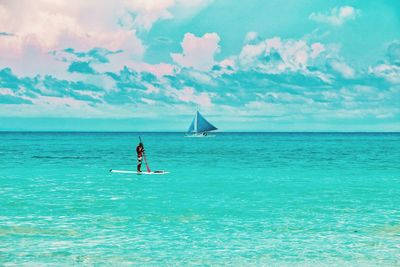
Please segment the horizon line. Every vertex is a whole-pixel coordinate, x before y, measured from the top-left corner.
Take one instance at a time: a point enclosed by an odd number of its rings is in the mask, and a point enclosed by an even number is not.
[[[107,131],[97,130],[93,131],[81,130],[1,130],[0,128],[0,133],[183,133],[183,134],[188,132],[184,131],[165,131],[159,130],[161,131]],[[400,131],[342,131],[329,130],[325,131],[218,131],[213,133],[217,134],[232,133],[400,133]]]

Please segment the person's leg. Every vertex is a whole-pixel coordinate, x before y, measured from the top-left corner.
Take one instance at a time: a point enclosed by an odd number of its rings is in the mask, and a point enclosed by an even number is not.
[[[142,158],[140,158],[142,157],[138,158],[138,162],[137,169],[138,172],[141,172],[141,170]]]

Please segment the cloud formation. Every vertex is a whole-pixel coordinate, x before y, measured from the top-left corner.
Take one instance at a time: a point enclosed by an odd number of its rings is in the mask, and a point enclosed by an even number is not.
[[[244,68],[255,67],[269,73],[281,73],[287,71],[293,71],[306,70],[307,65],[321,53],[325,50],[324,46],[319,43],[315,43],[310,46],[303,40],[282,40],[278,37],[267,39],[251,44],[246,44],[242,49],[239,56],[239,64]]]
[[[103,1],[89,1],[82,5],[77,2],[72,2],[63,0],[55,1],[40,0],[33,2],[26,0],[19,1],[4,1],[0,3],[0,24],[3,32],[12,33],[12,38],[2,38],[0,45],[0,52],[3,56],[0,60],[0,67],[12,67],[22,74],[30,74],[33,62],[40,62],[39,58],[46,62],[43,66],[44,72],[52,70],[52,57],[47,55],[49,51],[60,50],[70,47],[79,50],[88,50],[94,47],[99,47],[113,51],[122,50],[126,58],[140,58],[145,51],[145,47],[137,36],[135,29],[124,29],[110,21],[116,21],[118,17],[124,10],[123,3]],[[15,63],[23,59],[27,60],[31,57],[32,63],[23,65]]]
[[[117,117],[136,116],[135,112],[143,108],[151,110],[151,114],[176,110],[187,112],[195,105],[200,105],[204,109],[228,118],[229,116],[270,118],[276,120],[302,119],[311,118],[317,120],[333,118],[350,119],[370,117],[381,118],[393,118],[400,112],[394,101],[399,94],[399,83],[397,66],[387,63],[372,66],[368,72],[357,72],[335,52],[329,51],[329,45],[308,42],[304,40],[284,39],[278,37],[263,39],[259,37],[250,44],[245,42],[239,54],[231,56],[218,62],[214,60],[207,68],[201,69],[191,66],[163,64],[139,66],[134,68],[126,67],[117,72],[111,71],[94,72],[88,62],[71,62],[70,70],[85,75],[86,79],[77,81],[63,80],[49,75],[32,77],[18,77],[9,69],[5,69],[0,72],[0,88],[10,88],[0,90],[2,96],[1,100],[9,105],[22,104],[40,106],[39,111],[45,109],[49,112],[66,112],[75,116],[99,117],[112,115]],[[69,51],[65,53],[86,59],[94,53]],[[97,79],[90,79],[94,74]],[[26,110],[32,112],[32,107]],[[157,73],[157,69],[164,70]]]
[[[386,59],[375,66],[369,66],[369,73],[382,78],[395,85],[400,85],[400,41],[395,41],[390,43],[387,49],[386,55],[387,55]]]
[[[174,62],[184,67],[191,67],[197,70],[204,70],[202,71],[210,70],[215,63],[214,58],[215,54],[219,52],[220,48],[219,44],[220,38],[217,33],[206,33],[201,37],[197,37],[191,33],[186,33],[183,40],[181,44],[182,48],[182,53],[171,53],[171,56]]]
[[[381,51],[384,58],[376,58],[375,62],[361,66],[344,54],[342,43],[336,43],[322,34],[287,35],[263,34],[250,27],[246,28],[235,48],[230,48],[232,38],[219,28],[202,30],[179,25],[179,33],[163,36],[164,27],[161,32],[157,27],[164,23],[171,27],[205,8],[211,1],[182,1],[178,0],[152,1],[117,1],[113,3],[103,0],[84,4],[68,3],[63,0],[55,1],[39,0],[35,6],[27,0],[22,0],[32,11],[22,10],[22,14],[18,14],[18,7],[12,0],[0,3],[0,25],[7,25],[0,33],[0,51],[4,56],[0,57],[0,113],[4,116],[19,117],[38,116],[102,118],[161,117],[167,114],[191,114],[197,104],[203,110],[226,120],[258,123],[268,121],[290,123],[294,121],[313,122],[381,120],[397,120],[400,116],[398,104],[400,92],[400,46],[398,40],[386,44],[387,51]],[[338,26],[358,16],[359,10],[347,6],[334,9],[328,14],[314,13],[303,18]],[[49,24],[55,26],[46,32]],[[91,12],[95,6],[99,13]]]
[[[341,7],[336,7],[332,9],[331,9],[330,13],[316,13],[314,12],[309,15],[309,19],[310,19],[317,22],[329,24],[335,26],[341,26],[347,21],[355,19],[360,13],[360,11],[350,6],[343,6]]]
[[[191,16],[203,8],[210,4],[213,0],[193,0],[189,1],[181,0],[125,0],[124,3],[128,13],[120,19],[120,22],[123,26],[141,29],[148,31],[157,21],[166,20],[181,16]]]

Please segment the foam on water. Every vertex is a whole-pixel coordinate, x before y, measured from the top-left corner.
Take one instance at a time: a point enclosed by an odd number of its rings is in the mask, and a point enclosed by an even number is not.
[[[342,265],[353,266],[400,265],[400,210],[400,134],[301,134],[274,133],[220,134],[214,138],[184,138],[182,134],[170,133],[142,133],[151,168],[169,170],[171,174],[160,176],[110,174],[109,169],[136,169],[135,149],[138,133],[0,133],[0,265],[55,265],[59,266],[104,264],[121,266],[194,265],[238,265],[319,266]]]

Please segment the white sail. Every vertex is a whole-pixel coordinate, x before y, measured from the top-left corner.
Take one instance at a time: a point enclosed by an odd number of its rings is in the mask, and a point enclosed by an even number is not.
[[[209,122],[197,111],[195,116],[192,121],[188,130],[188,132],[193,133],[199,133],[206,132],[210,131],[217,130],[217,128]]]

